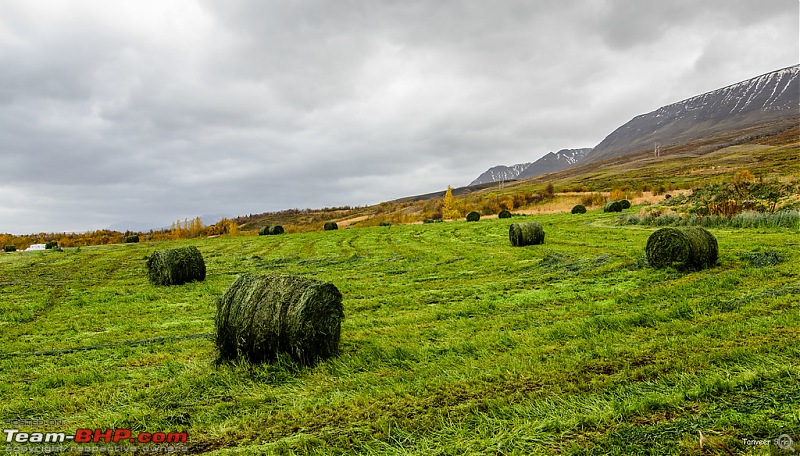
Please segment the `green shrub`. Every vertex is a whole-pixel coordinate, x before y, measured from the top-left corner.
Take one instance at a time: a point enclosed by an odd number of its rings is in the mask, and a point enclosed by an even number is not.
[[[7,245],[3,247],[4,252],[13,252],[17,250],[15,245]]]
[[[658,269],[672,266],[681,270],[694,269],[698,270],[715,265],[718,258],[718,245],[715,237],[705,229],[697,227],[684,227],[676,228],[671,227],[659,229],[649,236],[645,249],[646,257],[651,266]]]
[[[467,222],[476,222],[480,220],[480,215],[477,211],[472,211],[467,214],[466,219]]]
[[[571,211],[571,214],[583,214],[587,212],[587,211],[584,205],[578,204],[573,207]]]
[[[391,226],[391,223],[386,221],[383,221],[379,223],[379,226],[383,227],[387,227]],[[429,222],[426,221],[425,223],[432,223],[432,220]]]
[[[204,281],[206,274],[206,269],[203,257],[199,250],[193,246],[185,247],[154,252],[147,261],[148,274],[151,282],[156,285],[178,285],[194,281]]]
[[[131,235],[125,237],[125,242],[128,243],[136,243],[140,242],[139,236],[137,235]]]
[[[275,226],[270,226],[267,231],[268,235],[279,235],[285,233],[284,228],[280,225],[273,225]]]
[[[511,218],[512,216],[511,212],[507,210],[503,210],[498,214],[498,218],[502,219]]]
[[[621,212],[622,210],[622,204],[618,201],[613,201],[606,203],[603,209],[604,212]]]
[[[338,224],[335,222],[326,222],[324,225],[324,229],[325,231],[334,230],[338,230]]]
[[[434,223],[434,220],[432,219],[424,219],[423,223],[426,224],[430,223]]]
[[[619,202],[621,205],[623,210],[625,209],[629,209],[631,206],[631,204],[629,200],[625,199],[619,201]]]
[[[538,222],[524,222],[520,223],[513,223],[509,229],[509,238],[512,245],[520,247],[530,245],[543,244],[544,242],[545,234],[542,225]]]
[[[239,358],[252,362],[274,361],[282,352],[290,355],[295,361],[309,365],[337,354],[339,350],[341,320],[344,318],[341,292],[332,284],[291,275],[265,275],[245,274],[238,277],[218,301],[215,321],[217,349],[219,360],[233,360]]]

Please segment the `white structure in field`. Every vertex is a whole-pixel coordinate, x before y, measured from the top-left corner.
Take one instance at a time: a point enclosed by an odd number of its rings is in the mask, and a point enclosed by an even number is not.
[[[32,244],[32,245],[28,247],[25,251],[34,251],[45,250],[45,244]]]

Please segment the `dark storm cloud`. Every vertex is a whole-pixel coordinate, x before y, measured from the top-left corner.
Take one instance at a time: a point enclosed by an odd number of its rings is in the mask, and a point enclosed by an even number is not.
[[[127,219],[157,227],[176,219],[207,213],[236,215],[284,208],[371,203],[466,183],[490,166],[533,160],[553,149],[592,146],[632,116],[701,92],[797,62],[797,2],[721,1],[688,2],[592,1],[429,1],[373,2],[156,1],[106,2],[84,0],[72,2],[3,2],[0,21],[0,156],[5,173],[0,180],[0,231],[22,232],[100,228]]]

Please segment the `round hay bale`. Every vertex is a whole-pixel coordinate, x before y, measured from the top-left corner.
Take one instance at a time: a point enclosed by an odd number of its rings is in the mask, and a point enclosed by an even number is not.
[[[480,220],[480,215],[477,211],[472,211],[467,214],[466,219],[467,222],[476,222]]]
[[[3,247],[4,252],[14,252],[17,250],[15,245],[7,245]]]
[[[700,269],[713,266],[718,261],[718,244],[716,238],[709,232],[703,228],[697,227],[668,227],[657,230],[649,236],[645,249],[645,254],[650,265],[658,269],[672,266],[679,270]]]
[[[136,243],[140,242],[139,236],[137,235],[131,235],[125,237],[125,242],[128,243]]]
[[[606,204],[603,209],[604,212],[621,212],[622,210],[622,204],[618,201],[613,201],[606,203]]]
[[[338,224],[335,222],[326,222],[324,225],[324,229],[325,231],[334,230],[338,230]]]
[[[587,211],[584,205],[578,204],[573,207],[571,211],[571,214],[583,214],[587,212]]]
[[[273,225],[275,226],[270,226],[268,229],[268,234],[271,235],[279,235],[285,233],[284,228],[280,225]]]
[[[545,234],[542,225],[538,222],[524,222],[520,223],[513,223],[509,229],[509,236],[511,244],[518,247],[530,245],[543,244],[544,242]]]
[[[53,249],[58,247],[58,242],[54,241],[48,241],[50,242],[46,242],[45,247],[46,251],[47,250]]]
[[[224,294],[217,300],[216,329],[216,345],[220,360],[232,360],[241,357],[251,362],[273,361],[282,353],[288,354],[296,361],[309,365],[337,354],[339,350],[340,330],[341,322],[344,317],[341,292],[332,284],[292,275],[267,275],[245,274],[238,277]]]
[[[621,205],[623,210],[628,209],[631,207],[631,204],[629,200],[625,199],[619,201],[619,202]]]
[[[498,214],[498,218],[502,219],[511,218],[512,216],[511,212],[507,210],[503,210]]]
[[[206,274],[206,269],[203,257],[199,250],[193,246],[185,247],[154,252],[150,257],[147,262],[148,273],[150,281],[155,285],[178,285],[194,281],[204,281]]]
[[[270,227],[268,226],[264,226],[259,229],[258,234],[259,236],[268,235]]]

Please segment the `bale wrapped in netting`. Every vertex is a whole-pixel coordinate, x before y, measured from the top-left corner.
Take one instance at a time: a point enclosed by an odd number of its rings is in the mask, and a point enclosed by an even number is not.
[[[498,218],[503,219],[507,218],[511,218],[512,216],[511,212],[507,210],[503,210],[498,214]]]
[[[621,212],[623,208],[622,209],[622,204],[618,201],[613,201],[606,203],[606,204],[603,209],[604,212]]]
[[[480,220],[480,215],[477,211],[472,211],[467,214],[466,219],[467,222],[476,222]]]
[[[138,235],[130,235],[125,237],[125,242],[128,243],[136,243],[140,242],[140,239]]]
[[[269,235],[279,235],[285,233],[284,228],[280,225],[273,225],[275,226],[270,226],[267,231]]]
[[[621,205],[623,210],[628,209],[631,207],[631,204],[629,200],[625,199],[621,200],[618,201]]]
[[[206,269],[203,257],[199,250],[193,246],[185,247],[154,252],[147,261],[148,274],[151,282],[156,285],[178,285],[194,281],[204,281],[206,274]]]
[[[240,357],[251,362],[261,362],[274,360],[282,353],[290,355],[295,361],[308,365],[338,354],[341,322],[344,317],[341,294],[335,285],[294,275],[267,275],[245,274],[238,277],[224,294],[217,300],[216,329],[216,345],[220,360],[232,360]]]
[[[45,249],[48,250],[53,249],[58,247],[58,242],[56,241],[47,241],[45,245]]]
[[[17,250],[15,245],[7,245],[3,247],[4,252],[14,252]]]
[[[324,229],[325,231],[332,230],[338,230],[338,224],[335,222],[326,222],[324,225]]]
[[[718,246],[716,238],[709,232],[703,228],[697,227],[666,227],[658,230],[651,234],[647,242],[645,249],[646,258],[651,266],[658,269],[672,266],[680,270],[693,269],[701,269],[715,265],[718,258]]]
[[[269,233],[269,226],[264,226],[259,229],[258,234],[259,236],[268,235]]]
[[[584,205],[578,204],[573,207],[571,211],[571,214],[581,214],[586,213],[587,210],[586,209]]]
[[[520,223],[513,223],[509,229],[509,235],[510,241],[513,246],[525,246],[530,245],[543,244],[545,235],[542,225],[538,222],[524,222]]]

